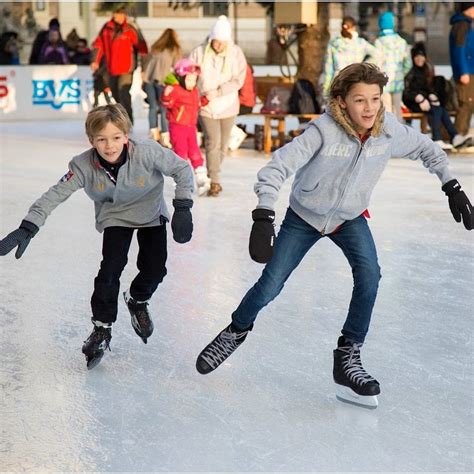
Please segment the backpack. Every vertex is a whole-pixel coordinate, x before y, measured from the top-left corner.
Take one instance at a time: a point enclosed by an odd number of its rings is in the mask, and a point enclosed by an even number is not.
[[[263,106],[260,113],[269,114],[287,114],[289,111],[289,101],[291,94],[291,88],[283,86],[275,86],[270,89],[267,95]]]
[[[318,114],[321,112],[321,108],[318,102],[317,102],[315,90],[312,83],[306,79],[298,79],[293,88],[289,102],[289,112],[295,114]]]
[[[448,80],[442,76],[435,76],[433,79],[433,87],[436,94],[440,100],[441,105],[449,111],[454,111],[458,109],[459,105],[456,92],[455,85],[453,80]]]

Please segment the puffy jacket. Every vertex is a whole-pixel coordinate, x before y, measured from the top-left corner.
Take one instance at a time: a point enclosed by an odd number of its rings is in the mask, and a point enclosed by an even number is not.
[[[396,32],[378,37],[374,45],[379,53],[379,61],[378,65],[380,69],[386,73],[389,79],[388,83],[384,88],[384,92],[395,93],[402,92],[404,87],[404,78],[410,69],[412,64],[408,43],[400,36]]]
[[[431,173],[435,173],[443,185],[452,178],[448,166],[448,159],[446,153],[428,137],[408,126],[401,124],[393,114],[380,110],[370,136],[366,141],[362,144],[349,118],[333,99],[329,104],[329,111],[311,122],[302,134],[274,153],[271,161],[258,172],[258,181],[254,188],[259,200],[258,208],[273,209],[279,190],[286,179],[295,174],[290,196],[290,207],[303,219],[322,233],[330,233],[345,221],[353,219],[363,213],[368,207],[371,195],[390,157],[406,157],[412,159],[421,159],[424,165]]]
[[[136,62],[135,57],[137,53],[143,56],[149,53],[145,41],[139,35],[136,29],[125,21],[122,25],[110,20],[103,27],[93,44],[94,52],[95,57],[93,61],[99,65],[104,55],[108,71],[110,75],[120,75],[132,72],[136,67]]]
[[[451,17],[450,22],[452,26],[449,38],[450,54],[451,63],[453,71],[453,76],[455,80],[459,80],[460,76],[464,74],[474,74],[474,23],[472,19],[460,13],[457,13]]]
[[[209,101],[208,105],[200,109],[200,115],[207,117],[217,119],[227,118],[238,115],[240,107],[238,92],[244,84],[246,72],[246,59],[240,47],[229,41],[226,48],[222,53],[216,54],[208,42],[197,47],[190,53],[189,58],[199,65],[200,65],[201,71],[198,82],[198,86],[201,94],[205,96],[209,91],[217,91],[218,96]]]
[[[255,79],[253,75],[251,66],[247,64],[245,81],[242,87],[239,91],[239,98],[240,104],[246,106],[250,107],[254,107],[256,103],[256,86]]]
[[[172,88],[170,93],[166,94],[169,89],[165,89],[165,93],[162,95],[161,102],[163,106],[167,108],[166,116],[169,122],[187,126],[197,126],[198,114],[200,107],[205,105],[209,102],[205,97],[201,97],[197,87],[190,91],[177,84],[174,85],[168,85],[167,88]]]

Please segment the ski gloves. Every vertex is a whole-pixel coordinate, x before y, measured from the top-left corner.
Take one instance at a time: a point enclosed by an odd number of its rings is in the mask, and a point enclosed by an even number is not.
[[[461,186],[457,180],[455,179],[449,181],[442,186],[442,189],[448,197],[449,206],[452,214],[456,222],[461,222],[462,219],[464,225],[467,230],[472,230],[474,222],[473,215],[473,209],[469,200],[464,191],[461,191]]]
[[[23,220],[21,223],[19,228],[7,235],[4,239],[0,240],[0,256],[3,256],[7,254],[13,249],[18,246],[15,256],[18,260],[21,257],[29,244],[30,240],[35,236],[39,229],[36,225],[28,221]]]
[[[252,211],[253,224],[250,236],[249,245],[249,252],[252,259],[253,260],[259,263],[266,263],[271,260],[273,253],[275,237],[274,226],[275,212],[271,210],[258,208]]]
[[[193,228],[192,215],[190,210],[193,205],[193,201],[190,199],[173,199],[173,205],[175,209],[171,222],[171,226],[174,240],[179,243],[185,243],[191,240]]]

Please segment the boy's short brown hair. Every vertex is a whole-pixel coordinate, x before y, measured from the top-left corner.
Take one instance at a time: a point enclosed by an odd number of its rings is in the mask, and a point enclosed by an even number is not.
[[[88,113],[85,124],[85,129],[87,136],[91,139],[104,129],[107,124],[111,123],[121,130],[124,134],[128,134],[132,126],[128,114],[123,106],[119,104],[109,104],[104,106],[100,106],[93,109]]]
[[[340,96],[343,100],[345,98],[352,87],[357,83],[374,84],[379,85],[381,93],[383,92],[383,87],[388,83],[388,76],[380,70],[377,66],[371,63],[353,63],[340,71],[333,80],[330,87],[329,97],[334,99]]]

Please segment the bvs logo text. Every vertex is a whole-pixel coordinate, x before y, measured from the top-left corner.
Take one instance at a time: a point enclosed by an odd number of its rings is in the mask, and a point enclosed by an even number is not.
[[[33,105],[49,105],[55,109],[59,109],[66,104],[74,104],[79,105],[81,92],[80,89],[80,79],[67,79],[58,81],[55,85],[55,80],[33,80]]]

